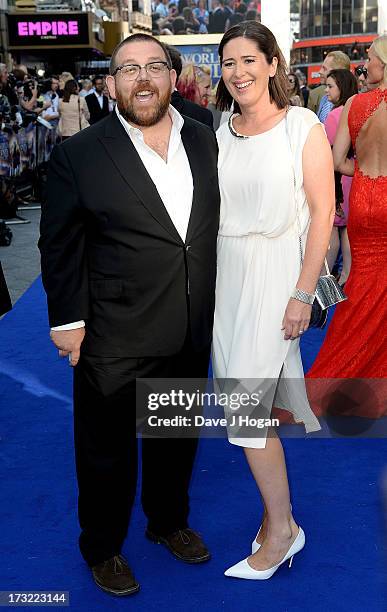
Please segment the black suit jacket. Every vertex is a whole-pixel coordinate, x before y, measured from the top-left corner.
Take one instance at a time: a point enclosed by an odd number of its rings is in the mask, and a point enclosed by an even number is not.
[[[0,262],[0,316],[11,310],[12,306],[7,286],[5,278],[3,272],[2,267]]]
[[[171,104],[177,109],[179,113],[183,115],[194,119],[208,126],[213,129],[213,116],[211,111],[196,104],[184,98],[178,91],[173,91],[171,98]]]
[[[90,125],[94,124],[103,118],[109,115],[109,102],[107,96],[104,95],[103,100],[103,105],[102,110],[97,97],[95,93],[91,93],[84,97],[85,99],[90,113],[90,117],[89,121]]]
[[[216,271],[216,242],[218,229],[220,200],[217,175],[217,146],[214,132],[195,121],[186,117],[181,134],[192,172],[194,185],[192,209],[185,244],[181,239],[166,210],[155,187],[131,141],[115,114],[75,135],[54,149],[50,162],[47,203],[42,206],[41,235],[39,242],[42,259],[42,279],[47,292],[50,326],[86,319],[86,336],[82,346],[83,351],[93,355],[140,357],[175,354],[182,347],[189,324],[194,346],[199,351],[210,343],[212,334]]]
[[[214,11],[210,13],[209,18],[208,33],[224,33],[227,19],[230,17],[229,11],[226,12],[224,9],[219,8]]]

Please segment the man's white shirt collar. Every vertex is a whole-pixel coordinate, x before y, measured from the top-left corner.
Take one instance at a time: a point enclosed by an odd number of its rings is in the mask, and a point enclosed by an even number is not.
[[[124,128],[128,135],[139,136],[143,141],[143,135],[142,130],[138,128],[129,123],[120,113],[116,103],[115,110],[117,116]],[[172,122],[172,126],[180,133],[182,128],[184,124],[184,120],[181,114],[171,105],[169,105],[168,112],[171,118]]]

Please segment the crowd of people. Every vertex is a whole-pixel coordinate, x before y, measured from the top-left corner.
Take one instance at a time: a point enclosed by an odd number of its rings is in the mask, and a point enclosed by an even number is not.
[[[2,142],[0,188],[0,219],[12,220],[28,224],[28,220],[20,216],[18,209],[26,204],[17,192],[17,185],[21,185],[32,191],[37,199],[44,198],[44,174],[52,149],[55,145],[109,114],[113,108],[113,103],[107,94],[104,76],[95,75],[90,79],[76,79],[68,72],[50,76],[44,79],[23,65],[16,65],[10,72],[5,64],[0,64],[0,127]],[[0,238],[0,245],[8,240]],[[12,233],[8,227],[8,234]]]
[[[40,117],[58,130],[61,136],[67,137],[95,122],[109,113],[113,107],[113,103],[109,98],[105,83],[104,76],[95,75],[90,79],[74,78],[70,72],[63,72],[59,75],[52,75],[44,79],[36,75],[35,71],[30,71],[26,66],[18,65],[10,72],[5,64],[0,64],[0,111],[2,123],[24,126]]]
[[[110,97],[105,81],[105,75],[93,75],[86,78],[75,77],[69,72],[49,76],[44,79],[38,77],[25,66],[17,64],[10,74],[5,64],[0,64],[0,118],[4,125],[24,126],[40,117],[57,130],[58,136],[65,139],[106,116],[113,110],[115,103]],[[305,75],[301,70],[287,72],[289,105],[311,108],[324,124],[329,112],[338,105],[328,94],[326,82],[328,72],[335,69],[350,71],[350,58],[340,51],[331,51],[325,58],[321,68],[321,85],[309,89]],[[182,62],[180,52],[170,46],[169,51],[175,55],[174,60],[178,65],[178,79],[176,88],[183,98],[211,111],[213,118],[212,125],[216,130],[226,118],[216,107],[216,88],[211,81],[211,71],[208,66]],[[242,3],[230,7],[227,0],[220,2],[214,1],[212,14],[230,13],[224,23],[225,30],[246,19],[250,4]],[[365,83],[367,71],[364,65],[359,65],[352,76],[352,85],[355,79],[358,92],[368,91],[369,86]],[[204,18],[208,20],[208,12],[202,8],[202,0],[196,9],[186,6],[188,0],[180,0],[180,3],[170,3],[169,8],[178,11],[190,10],[196,16],[204,10]],[[162,8],[167,5],[161,0],[156,6],[155,14],[163,15]],[[342,96],[338,106],[343,106]],[[343,217],[338,226],[343,226]]]
[[[256,21],[260,19],[261,3],[257,0],[213,0],[209,11],[205,0],[155,0],[152,4],[152,34],[158,35],[206,34],[223,33],[233,26],[243,21],[251,20]]]

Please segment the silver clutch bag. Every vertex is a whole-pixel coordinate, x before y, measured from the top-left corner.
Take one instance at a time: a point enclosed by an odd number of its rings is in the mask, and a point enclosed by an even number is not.
[[[324,310],[347,299],[346,295],[334,276],[330,274],[321,276],[318,280],[315,292],[315,298],[323,310]]]
[[[327,274],[319,276],[315,291],[315,299],[312,308],[311,317],[309,327],[324,328],[328,318],[328,308],[337,304],[347,299],[346,295],[334,276],[330,274],[330,272],[326,258],[324,262]],[[302,248],[301,237],[299,237],[301,267],[303,262],[303,252]]]

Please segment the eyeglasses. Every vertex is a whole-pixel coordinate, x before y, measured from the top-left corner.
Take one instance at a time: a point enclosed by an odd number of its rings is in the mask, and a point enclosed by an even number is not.
[[[132,81],[137,79],[140,73],[142,68],[144,68],[147,74],[153,78],[158,78],[162,77],[167,70],[170,70],[168,63],[163,61],[155,61],[142,65],[134,64],[130,64],[122,65],[117,67],[112,74],[113,77],[119,72],[122,78],[127,81]]]
[[[359,77],[363,75],[366,77],[367,77],[368,71],[367,73],[367,68],[363,65],[359,65],[355,70],[355,74]]]

